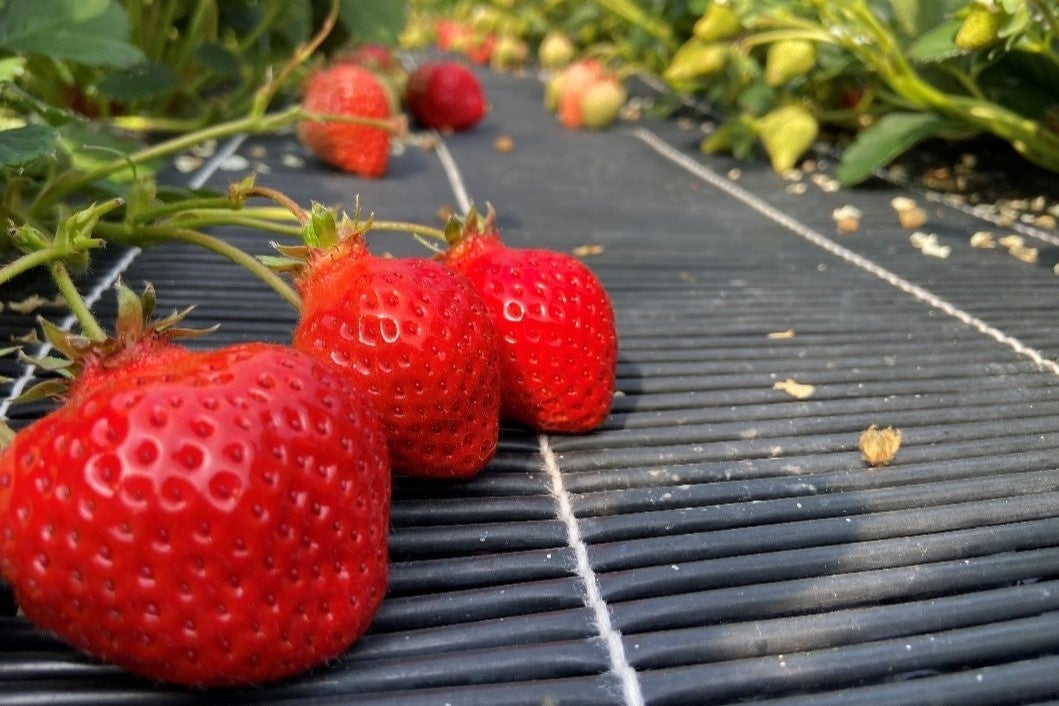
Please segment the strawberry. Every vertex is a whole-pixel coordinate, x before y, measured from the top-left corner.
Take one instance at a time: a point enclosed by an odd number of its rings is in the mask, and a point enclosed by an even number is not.
[[[383,128],[349,123],[307,121],[298,124],[298,137],[320,159],[345,171],[367,177],[380,177],[387,171],[389,152],[389,135]],[[304,92],[303,105],[308,111],[381,119],[390,117],[390,109],[386,92],[376,77],[368,70],[352,64],[342,63],[313,74],[307,81]]]
[[[568,66],[563,72],[559,87],[558,110],[557,114],[560,121],[565,127],[576,128],[583,125],[581,100],[585,90],[605,72],[605,67],[596,59],[583,59]]]
[[[334,369],[286,346],[250,343],[208,352],[174,351],[158,360],[132,358],[131,374],[103,376],[79,387],[62,406],[21,431],[0,455],[0,571],[11,586],[24,613],[31,621],[90,654],[152,679],[202,687],[256,683],[286,677],[339,655],[365,630],[385,592],[390,484],[386,447],[379,424],[365,399]]]
[[[1002,7],[996,7],[980,2],[972,2],[968,7],[966,13],[953,38],[953,43],[960,49],[968,51],[989,49],[999,43],[1001,39],[1000,32],[1009,21],[1011,17]]]
[[[624,86],[620,80],[612,76],[608,76],[599,79],[587,87],[581,98],[580,105],[582,119],[584,126],[590,129],[601,129],[610,125],[615,119],[625,103],[627,96]]]
[[[765,80],[768,85],[776,87],[790,80],[804,75],[813,69],[816,63],[816,48],[814,43],[806,40],[794,39],[788,39],[775,42],[769,45],[766,56]]]
[[[800,157],[811,147],[819,132],[819,124],[815,116],[805,107],[799,104],[789,104],[772,110],[758,120],[756,126],[760,140],[768,155],[775,172],[781,174],[794,167]]]
[[[406,90],[406,102],[410,110],[419,122],[428,128],[458,131],[469,129],[482,119],[486,111],[484,92],[478,80],[470,70],[457,62],[445,61],[421,65],[409,78]]]
[[[717,2],[712,2],[705,12],[695,24],[693,28],[693,34],[700,40],[708,43],[731,38],[740,33],[742,29],[739,17],[728,5]]]
[[[495,452],[499,431],[500,382],[495,329],[479,296],[465,280],[433,260],[421,258],[379,258],[368,252],[361,224],[344,222],[339,236],[332,214],[315,204],[307,240],[315,244],[300,254],[307,261],[295,271],[295,283],[304,301],[292,343],[298,349],[343,368],[368,394],[389,438],[393,469],[410,475],[447,478],[466,477],[481,471]]]
[[[496,37],[493,33],[479,34],[472,33],[468,37],[466,42],[462,48],[462,53],[466,56],[468,60],[475,64],[484,65],[489,63],[497,41]]]
[[[461,229],[455,221],[446,229],[451,245],[440,257],[441,261],[466,277],[481,296],[496,326],[500,348],[502,415],[540,431],[567,433],[586,432],[598,426],[609,412],[615,386],[617,341],[612,303],[600,282],[584,264],[570,255],[549,250],[508,248],[501,240],[491,212],[484,220],[471,213]]]
[[[544,37],[538,49],[538,60],[543,68],[551,70],[561,69],[572,61],[576,53],[576,49],[569,37],[558,31],[553,31]]]

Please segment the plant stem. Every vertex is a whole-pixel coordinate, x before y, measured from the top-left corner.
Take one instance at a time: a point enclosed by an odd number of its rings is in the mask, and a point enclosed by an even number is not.
[[[283,84],[292,71],[303,63],[311,56],[330,33],[337,21],[340,5],[340,0],[331,0],[329,11],[319,31],[308,41],[298,46],[291,57],[276,75],[255,93],[250,110],[250,116],[262,116],[266,113],[268,106],[275,94]]]
[[[186,211],[200,210],[212,210],[219,209],[230,210],[235,207],[227,197],[207,197],[198,199],[188,199],[164,204],[141,214],[138,220],[142,222],[152,221],[174,213],[182,213]]]
[[[241,192],[245,197],[260,197],[269,199],[285,208],[294,216],[297,221],[303,225],[307,224],[309,220],[309,216],[300,205],[284,193],[272,188],[260,186],[254,186],[246,189]]]
[[[107,335],[91,313],[77,289],[64,264],[57,260],[53,260],[49,265],[51,276],[71,311],[77,320],[85,337],[94,342],[100,342],[106,339]]]
[[[108,240],[139,246],[163,242],[178,242],[198,246],[222,256],[243,267],[256,276],[277,293],[297,311],[301,308],[300,298],[296,291],[278,275],[254,257],[225,241],[194,229],[164,225],[143,226],[134,229],[124,224],[99,223],[96,228],[97,233]]]
[[[299,226],[285,225],[276,221],[263,218],[258,218],[240,212],[218,211],[204,211],[200,212],[182,213],[178,216],[156,224],[184,228],[198,229],[213,226],[237,226],[266,231],[280,235],[298,238],[302,235],[303,229]]]
[[[191,133],[180,135],[110,162],[86,173],[68,172],[41,191],[31,208],[31,214],[39,214],[48,207],[97,180],[105,178],[123,169],[177,153],[211,139],[219,139],[243,133],[267,133],[290,124],[305,120],[339,122],[368,125],[392,132],[399,132],[403,129],[401,119],[376,119],[353,116],[336,115],[307,111],[299,106],[293,106],[281,111],[261,116],[251,115],[205,128]]]
[[[46,264],[63,256],[63,254],[53,249],[42,249],[25,254],[6,264],[0,268],[0,284],[5,283],[31,269]]]
[[[445,234],[442,230],[428,226],[409,222],[395,221],[385,221],[371,220],[368,224],[368,231],[382,231],[407,232],[412,234],[425,236],[446,242]]]

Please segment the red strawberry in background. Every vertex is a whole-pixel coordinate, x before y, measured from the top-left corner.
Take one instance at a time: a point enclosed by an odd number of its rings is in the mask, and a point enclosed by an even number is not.
[[[406,90],[406,104],[419,122],[429,128],[458,131],[469,129],[480,121],[486,113],[485,95],[480,83],[471,70],[456,62],[438,62],[421,65],[409,78]]]
[[[306,121],[298,124],[297,130],[299,139],[321,160],[348,172],[367,177],[379,177],[385,174],[388,165],[390,142],[388,131],[378,127],[350,123]],[[390,108],[386,91],[371,71],[353,64],[341,63],[315,73],[308,79],[304,91],[303,106],[307,111],[380,119],[390,117]]]
[[[86,652],[152,679],[199,686],[237,685],[287,677],[339,655],[366,629],[385,592],[390,483],[385,441],[369,404],[333,368],[284,346],[245,343],[211,352],[185,352],[153,367],[142,359],[134,375],[110,375],[80,388],[64,405],[21,431],[0,455],[0,567],[27,618]]]
[[[467,278],[482,297],[495,322],[500,348],[502,415],[541,431],[568,433],[586,432],[598,426],[609,412],[615,386],[617,341],[612,303],[599,281],[585,265],[570,255],[549,250],[508,248],[501,240],[491,212],[484,220],[472,212],[461,229],[451,226],[447,229],[451,244],[440,260]]]
[[[464,279],[433,260],[418,258],[399,259],[374,257],[367,249],[361,227],[345,222],[339,236],[332,214],[317,204],[312,208],[316,246],[304,253],[308,263],[295,272],[295,283],[303,299],[302,313],[293,337],[294,347],[343,368],[368,393],[389,439],[393,470],[416,476],[444,478],[468,477],[483,469],[495,452],[499,431],[500,384],[495,330],[479,296]]]

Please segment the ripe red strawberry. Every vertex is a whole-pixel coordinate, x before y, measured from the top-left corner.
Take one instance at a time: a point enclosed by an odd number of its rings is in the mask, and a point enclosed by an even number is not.
[[[541,431],[568,433],[586,432],[598,426],[608,414],[615,386],[617,341],[612,303],[599,281],[587,267],[572,256],[550,250],[509,248],[502,243],[491,213],[481,222],[472,212],[461,231],[450,227],[452,245],[441,257],[442,262],[465,276],[478,291],[493,317],[500,345],[502,415]]]
[[[419,122],[429,128],[459,131],[467,129],[478,123],[484,117],[486,110],[484,92],[478,80],[471,71],[459,63],[446,61],[421,65],[409,78],[406,90],[406,104]]]
[[[351,123],[306,121],[298,124],[297,130],[299,138],[318,158],[345,171],[368,177],[380,177],[387,171],[390,143],[389,134],[382,128]],[[305,85],[303,107],[312,112],[385,119],[391,115],[386,91],[372,72],[353,64],[341,63],[313,74]]]
[[[303,299],[301,316],[293,336],[294,347],[346,369],[373,402],[387,436],[394,470],[417,476],[448,478],[471,476],[481,470],[494,454],[499,434],[500,387],[496,336],[489,315],[477,294],[465,280],[435,261],[421,258],[396,259],[375,257],[367,250],[361,227],[345,222],[341,238],[334,232],[335,223],[326,210],[316,205],[313,221],[327,233],[307,255],[309,263],[295,274],[295,283]]]
[[[159,366],[137,359],[135,375],[107,375],[80,389],[63,406],[21,431],[0,456],[0,568],[28,619],[82,650],[152,679],[202,686],[257,683],[286,677],[339,655],[366,629],[385,591],[390,484],[385,440],[368,402],[334,369],[288,347],[245,343],[211,352],[164,356]]]

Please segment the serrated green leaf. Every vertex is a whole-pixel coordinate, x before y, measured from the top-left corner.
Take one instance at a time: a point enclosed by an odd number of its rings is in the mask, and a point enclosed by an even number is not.
[[[58,133],[54,128],[46,125],[34,124],[0,131],[0,165],[17,168],[24,166],[38,159],[53,156],[55,152]]]
[[[851,145],[845,150],[835,172],[835,176],[841,184],[846,186],[859,183],[870,177],[874,170],[888,164],[921,141],[937,134],[950,125],[947,120],[931,113],[893,113],[880,119],[878,123],[860,133]]]
[[[0,5],[0,48],[19,53],[37,54],[60,60],[70,60],[91,66],[129,66],[145,61],[143,53],[129,42],[129,23],[123,8],[114,0],[8,0]]]
[[[946,59],[961,53],[960,49],[955,45],[953,39],[961,24],[960,20],[945,22],[926,32],[915,41],[907,51],[909,58],[913,61],[919,63],[932,63]]]
[[[404,8],[405,3],[388,0],[342,0],[339,13],[340,19],[353,41],[393,44],[405,23]]]
[[[177,78],[169,68],[157,63],[150,62],[123,69],[108,72],[96,85],[98,91],[104,96],[120,102],[127,103],[151,98],[164,94],[176,86]]]

